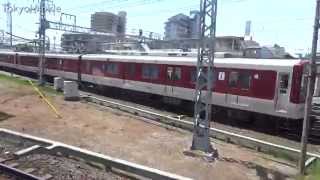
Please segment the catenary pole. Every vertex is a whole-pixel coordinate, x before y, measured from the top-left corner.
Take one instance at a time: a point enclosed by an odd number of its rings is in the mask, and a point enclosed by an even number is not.
[[[195,102],[194,111],[194,130],[193,139],[192,143],[191,150],[199,150],[208,153],[212,153],[213,149],[210,142],[209,135],[211,116],[212,91],[213,87],[213,74],[215,47],[216,26],[217,6],[217,0],[201,0],[200,5],[200,32],[199,37],[198,56],[197,63],[196,86]]]
[[[319,13],[320,4],[320,0],[316,0],[316,11],[314,24],[314,28],[312,44],[312,54],[310,62],[310,68],[308,74],[308,78],[307,95],[305,105],[305,110],[303,125],[303,129],[301,139],[301,149],[299,165],[299,171],[302,176],[305,172],[305,164],[307,147],[309,131],[310,123],[310,112],[311,114],[313,95],[315,86],[316,74],[316,66],[317,46],[318,42],[319,24],[319,19],[320,11]]]

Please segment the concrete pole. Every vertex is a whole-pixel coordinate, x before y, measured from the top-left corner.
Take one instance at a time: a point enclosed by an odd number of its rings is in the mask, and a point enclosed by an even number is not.
[[[319,24],[319,19],[320,11],[319,13],[320,4],[320,0],[317,0],[316,7],[316,12],[314,24],[314,28],[312,46],[312,55],[310,63],[310,68],[308,76],[309,81],[307,89],[307,95],[305,105],[305,111],[303,124],[303,128],[301,140],[301,150],[299,166],[299,171],[301,175],[304,175],[305,171],[305,164],[307,148],[308,139],[310,122],[310,113],[312,109],[312,102],[315,85],[316,73],[316,65],[317,45],[318,40]]]

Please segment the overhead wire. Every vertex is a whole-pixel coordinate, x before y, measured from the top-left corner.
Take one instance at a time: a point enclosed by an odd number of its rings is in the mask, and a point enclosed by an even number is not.
[[[68,8],[70,9],[64,9],[67,10],[76,10],[80,9],[87,8],[103,4],[109,2],[113,2],[118,1],[122,2],[125,1],[129,1],[127,0],[104,0],[104,1],[92,3],[76,7]]]
[[[107,9],[111,9],[113,10],[117,8],[130,8],[135,7],[148,5],[160,2],[167,1],[169,0],[139,0],[133,1],[131,0],[130,2],[127,0],[120,0],[120,3],[117,4],[111,3],[111,5],[108,5],[104,4],[103,6],[99,6],[99,8],[103,8],[107,10]],[[92,12],[92,11],[91,7],[89,10],[87,6],[85,11],[77,11],[78,13],[88,12]]]

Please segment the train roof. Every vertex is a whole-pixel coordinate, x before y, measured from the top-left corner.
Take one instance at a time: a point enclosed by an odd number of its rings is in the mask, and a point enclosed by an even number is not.
[[[283,69],[284,70],[292,69],[293,66],[303,63],[303,60],[299,59],[264,59],[242,58],[215,58],[215,67],[221,67],[238,69],[250,69],[271,70],[275,70],[275,69],[279,70]],[[195,66],[197,62],[197,57],[172,57],[150,56],[140,56],[118,55],[96,54],[88,54],[86,55],[82,55],[82,59],[86,60],[99,61],[108,61],[127,62],[142,63],[159,64],[180,65]],[[45,57],[52,58],[64,58],[76,60],[81,54],[52,54],[48,53]],[[23,56],[33,56],[37,55],[36,53],[14,52],[0,52],[0,54],[19,54]]]
[[[303,61],[300,59],[264,59],[242,58],[215,58],[215,66],[220,67],[240,69],[249,69],[272,70],[287,70],[291,69],[295,65],[301,64]],[[114,55],[84,55],[83,59],[91,60],[104,61],[110,61],[131,62],[142,63],[161,64],[178,65],[195,66],[197,62],[197,57],[168,57],[146,56],[136,56]]]

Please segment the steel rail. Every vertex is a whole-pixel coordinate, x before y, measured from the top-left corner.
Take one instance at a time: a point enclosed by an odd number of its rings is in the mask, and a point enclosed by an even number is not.
[[[91,162],[100,164],[104,165],[109,168],[109,167],[114,168],[117,170],[125,171],[123,172],[131,177],[131,173],[134,177],[141,177],[141,179],[171,180],[193,180],[190,178],[153,168],[116,158],[91,151],[77,147],[69,145],[59,142],[26,134],[6,129],[0,128],[0,133],[3,133],[18,137],[22,139],[34,141],[43,143],[49,146],[42,146],[21,152],[19,152],[17,156],[27,156],[33,154],[50,154],[56,156],[58,153],[64,157],[70,157],[70,156],[82,159],[87,162]]]
[[[210,128],[210,138],[218,139],[237,144],[263,152],[269,153],[283,151],[287,153],[292,159],[298,160],[298,156],[301,151],[297,149],[273,143],[242,135],[214,128]],[[126,111],[134,111],[135,116],[138,112],[147,115],[150,119],[169,125],[189,130],[193,130],[193,123],[189,121],[182,120],[177,118],[166,115],[161,114],[147,110],[127,105],[112,101],[99,98],[89,95],[81,95],[81,97],[89,102],[95,103],[100,105],[109,106],[105,104],[108,104],[112,106],[115,106],[120,109],[125,107]],[[320,154],[308,152],[307,155],[311,157],[320,158]]]
[[[31,174],[27,173],[23,171],[9,166],[2,163],[0,163],[0,171],[6,172],[9,173],[10,176],[11,174],[18,177],[19,178],[26,180],[42,180],[42,178],[40,177],[35,176]]]

